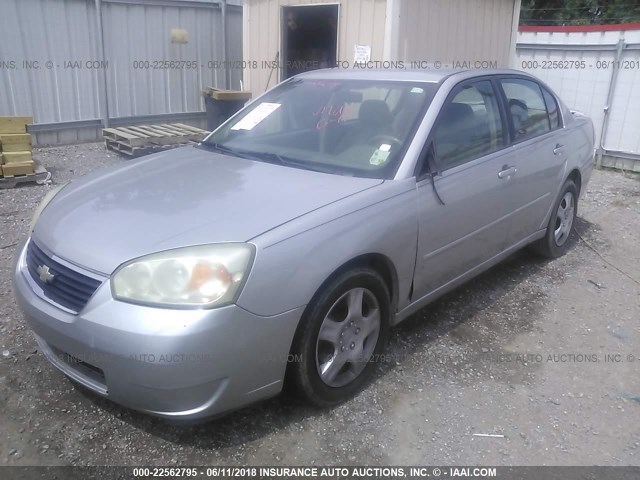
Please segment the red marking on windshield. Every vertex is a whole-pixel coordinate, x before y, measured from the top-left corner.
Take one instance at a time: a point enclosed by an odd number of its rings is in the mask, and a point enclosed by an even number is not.
[[[339,106],[335,105],[325,105],[313,114],[313,116],[341,117],[344,109],[344,105]]]
[[[342,118],[345,107],[345,105],[325,105],[313,114],[314,117],[320,117],[320,118],[316,125],[316,130],[321,130],[327,128],[331,124],[340,123]]]

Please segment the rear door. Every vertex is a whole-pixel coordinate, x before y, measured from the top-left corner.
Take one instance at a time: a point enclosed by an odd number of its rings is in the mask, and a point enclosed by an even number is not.
[[[554,201],[562,180],[566,155],[566,146],[565,133],[561,127],[561,120],[557,103],[552,94],[538,83],[528,78],[507,77],[499,80],[504,99],[511,137],[513,144],[513,165],[517,171],[509,195],[509,202],[513,207],[512,227],[509,237],[509,244],[514,245],[530,236],[544,227],[545,219]]]
[[[508,187],[512,180],[511,176],[499,173],[511,166],[511,152],[507,147],[508,137],[495,85],[487,78],[463,82],[454,88],[442,108],[427,142],[418,177],[419,238],[413,299],[418,299],[445,286],[499,253],[504,249],[509,231],[509,206],[506,201]],[[437,174],[429,175],[428,170]]]

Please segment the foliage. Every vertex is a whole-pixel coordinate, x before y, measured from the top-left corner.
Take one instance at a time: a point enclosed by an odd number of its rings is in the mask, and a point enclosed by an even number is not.
[[[640,0],[522,0],[520,19],[520,24],[527,25],[580,25],[603,24],[614,24],[636,22],[640,22]]]

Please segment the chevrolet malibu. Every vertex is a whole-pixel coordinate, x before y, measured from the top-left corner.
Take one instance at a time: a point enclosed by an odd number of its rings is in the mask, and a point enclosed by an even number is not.
[[[435,299],[527,245],[549,258],[566,252],[580,197],[592,173],[594,132],[590,119],[568,109],[549,87],[532,76],[513,70],[437,72],[320,70],[293,77],[253,101],[196,146],[159,153],[80,178],[50,192],[35,212],[30,234],[17,256],[14,277],[16,297],[43,353],[54,366],[85,387],[120,404],[153,415],[177,419],[202,419],[278,394],[286,382],[312,403],[328,407],[353,395],[365,385],[384,346],[388,329]]]

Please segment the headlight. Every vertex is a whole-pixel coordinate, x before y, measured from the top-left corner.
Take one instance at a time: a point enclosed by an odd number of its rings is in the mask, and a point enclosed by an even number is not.
[[[68,183],[65,183],[54,188],[48,191],[40,203],[37,207],[32,218],[29,229],[29,236],[31,236],[36,223],[42,212],[51,201]]]
[[[144,256],[124,264],[116,270],[111,279],[111,288],[113,297],[126,302],[165,307],[204,307],[209,308],[225,305],[234,301],[248,274],[254,250],[253,245],[241,243],[224,243],[181,248]]]

